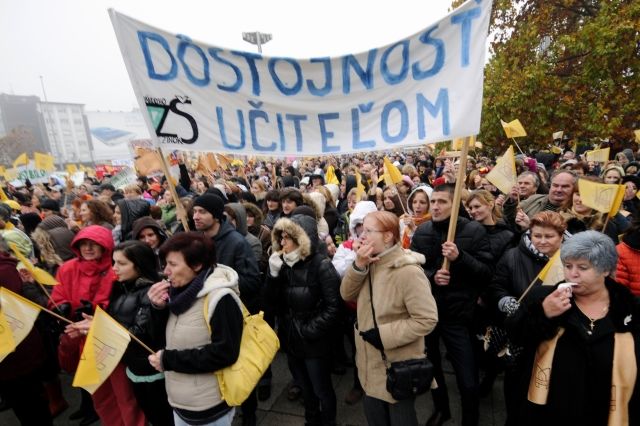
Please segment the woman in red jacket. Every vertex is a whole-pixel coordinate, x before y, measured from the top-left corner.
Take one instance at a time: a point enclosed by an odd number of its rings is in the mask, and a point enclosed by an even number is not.
[[[58,269],[57,276],[58,285],[53,287],[52,300],[56,305],[50,307],[56,309],[63,315],[74,321],[79,321],[83,319],[82,313],[92,315],[97,305],[106,310],[113,283],[116,278],[111,268],[111,258],[114,245],[111,231],[103,226],[91,225],[82,229],[72,241],[71,248],[77,257],[67,261]],[[86,336],[71,336],[62,334],[58,350],[58,356],[61,368],[71,373],[76,370]],[[80,410],[71,416],[76,419],[84,418],[81,425],[97,420],[97,416],[91,404],[91,399],[88,393],[82,391],[82,404]],[[100,412],[99,402],[96,406]]]
[[[616,247],[619,257],[617,265],[615,278],[617,282],[629,288],[635,296],[640,296],[640,220],[635,220],[632,225],[625,233],[620,242]]]

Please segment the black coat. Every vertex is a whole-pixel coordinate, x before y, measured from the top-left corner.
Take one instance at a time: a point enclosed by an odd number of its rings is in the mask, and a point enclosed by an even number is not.
[[[486,291],[484,299],[489,307],[497,313],[499,300],[508,296],[519,298],[548,261],[548,257],[534,254],[527,246],[525,242],[525,235],[523,235],[518,246],[507,250],[497,264],[495,270],[491,283]]]
[[[274,236],[285,232],[293,238],[301,248],[303,258],[292,266],[283,263],[277,278],[268,273],[265,297],[267,308],[273,309],[279,320],[278,334],[282,348],[288,353],[297,357],[309,358],[324,357],[332,352],[332,333],[338,321],[341,299],[339,294],[340,278],[330,259],[316,250],[318,241],[317,232],[310,231],[309,238],[300,239],[304,229],[293,221],[316,222],[311,217],[297,215],[291,220],[282,218],[274,229]],[[281,247],[277,243],[273,245],[274,251],[279,251]],[[273,237],[274,242],[280,237]]]
[[[146,293],[154,282],[139,277],[136,281],[118,282],[113,283],[108,312],[113,318],[152,349],[157,350],[165,347],[164,333],[153,333],[151,329],[151,303]],[[123,361],[135,375],[152,375],[158,373],[148,362],[148,352],[139,344],[132,339],[124,355]]]
[[[519,404],[517,425],[606,425],[610,410],[614,334],[630,332],[634,339],[636,365],[640,373],[640,306],[628,289],[608,278],[605,283],[610,295],[610,307],[606,317],[596,322],[596,326],[591,337],[586,332],[590,321],[579,310],[572,298],[572,307],[561,316],[550,319],[545,316],[542,306],[543,299],[555,290],[557,286],[542,286],[533,289],[515,315],[506,321],[511,340],[524,347],[521,366],[518,372],[517,400]],[[559,338],[554,355],[547,404],[543,406],[531,404],[527,399],[527,391],[531,376],[536,348],[541,342],[555,336],[560,325],[566,332]],[[640,425],[640,380],[636,379],[629,407],[629,425]]]
[[[245,306],[251,313],[255,313],[259,310],[260,288],[260,273],[257,260],[247,240],[228,222],[225,221],[221,223],[218,233],[213,238],[216,254],[217,263],[230,267],[238,273],[239,277],[240,298]]]
[[[450,264],[451,279],[448,286],[440,286],[435,284],[434,277],[437,271],[442,268],[444,258],[442,254],[442,244],[446,241],[449,224],[449,219],[439,222],[429,221],[419,225],[411,241],[411,250],[421,253],[425,256],[426,261],[423,267],[427,276],[432,283],[432,291],[438,305],[439,319],[440,323],[469,323],[472,319],[475,305],[483,284],[489,282],[492,271],[491,265],[493,261],[490,244],[485,229],[480,223],[459,217],[454,241],[460,253],[458,258]]]

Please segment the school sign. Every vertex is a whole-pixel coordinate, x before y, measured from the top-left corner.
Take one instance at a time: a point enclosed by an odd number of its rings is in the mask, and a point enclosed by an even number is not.
[[[398,148],[474,135],[479,132],[482,103],[483,69],[492,0],[469,0],[437,23],[410,37],[387,46],[345,56],[302,59],[264,56],[260,54],[221,48],[194,41],[187,36],[168,33],[111,10],[111,18],[136,96],[157,144],[170,149],[223,152],[248,155],[322,155]]]

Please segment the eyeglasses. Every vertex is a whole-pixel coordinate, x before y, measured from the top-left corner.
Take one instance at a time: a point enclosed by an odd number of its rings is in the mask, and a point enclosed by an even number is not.
[[[282,240],[286,240],[290,241],[293,239],[289,236],[284,234],[282,234],[280,238],[281,242]]]
[[[375,233],[381,233],[386,231],[380,230],[375,230],[367,229],[363,229],[361,233],[361,235],[365,235]]]

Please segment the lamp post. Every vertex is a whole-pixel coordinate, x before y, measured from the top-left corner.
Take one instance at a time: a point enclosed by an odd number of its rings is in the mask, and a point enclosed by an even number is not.
[[[262,33],[258,31],[253,32],[243,32],[242,34],[243,40],[249,43],[257,45],[258,51],[261,55],[262,51],[262,45],[266,43],[272,39],[272,34],[266,33]]]

